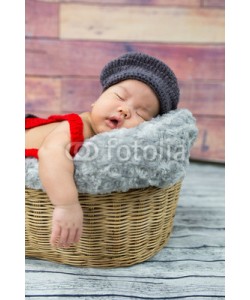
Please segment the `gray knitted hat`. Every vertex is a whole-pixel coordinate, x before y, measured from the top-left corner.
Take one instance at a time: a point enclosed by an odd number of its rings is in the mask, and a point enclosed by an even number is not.
[[[121,56],[105,65],[100,76],[100,80],[104,90],[117,83],[127,79],[136,79],[145,83],[154,91],[160,103],[160,114],[166,113],[177,108],[179,100],[179,86],[175,75],[171,69],[163,62],[153,57],[143,53],[131,52]]]

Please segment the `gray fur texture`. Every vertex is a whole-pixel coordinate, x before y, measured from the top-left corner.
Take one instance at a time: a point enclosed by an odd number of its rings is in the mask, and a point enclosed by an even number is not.
[[[116,191],[125,192],[131,189],[138,188],[144,188],[149,186],[164,187],[170,186],[181,180],[185,177],[187,167],[189,163],[190,150],[197,136],[198,132],[195,119],[189,110],[185,109],[177,109],[130,129],[123,128],[114,130],[96,135],[89,139],[85,140],[84,144],[73,160],[75,168],[74,178],[79,192],[93,194],[104,194]],[[33,158],[26,158],[26,164],[25,168],[26,174],[25,178],[26,182],[26,187],[36,189],[43,189],[38,174],[38,161]]]

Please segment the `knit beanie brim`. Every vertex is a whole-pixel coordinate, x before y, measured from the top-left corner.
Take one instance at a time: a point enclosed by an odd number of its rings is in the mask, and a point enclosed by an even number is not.
[[[115,59],[108,63],[103,69],[100,76],[100,80],[104,91],[111,86],[127,79],[135,79],[143,82],[149,86],[155,93],[160,103],[160,114],[166,113],[177,108],[179,100],[179,88],[176,76],[170,68],[163,62],[156,58],[143,53],[134,52],[130,52]]]

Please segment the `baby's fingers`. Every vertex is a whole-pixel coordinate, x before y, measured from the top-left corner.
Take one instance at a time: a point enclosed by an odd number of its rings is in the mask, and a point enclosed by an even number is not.
[[[56,226],[53,226],[50,240],[50,244],[53,246],[57,246],[57,242],[58,243],[61,232],[61,227],[58,225],[54,225]]]
[[[76,242],[76,238],[77,228],[72,229],[70,230],[68,238],[67,243],[69,246]]]
[[[78,228],[75,235],[74,243],[75,243],[79,242],[82,234],[82,228]]]
[[[68,245],[69,229],[67,228],[62,228],[60,237],[58,245],[60,247],[67,247]]]

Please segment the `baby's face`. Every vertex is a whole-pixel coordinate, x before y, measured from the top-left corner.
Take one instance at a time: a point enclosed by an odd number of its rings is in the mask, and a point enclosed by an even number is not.
[[[131,128],[136,126],[145,121],[151,120],[154,117],[159,113],[160,107],[159,102],[156,96],[149,86],[138,80],[129,79],[118,83],[110,87],[105,91],[101,95],[94,104],[90,114],[92,127],[96,134],[118,128]]]

